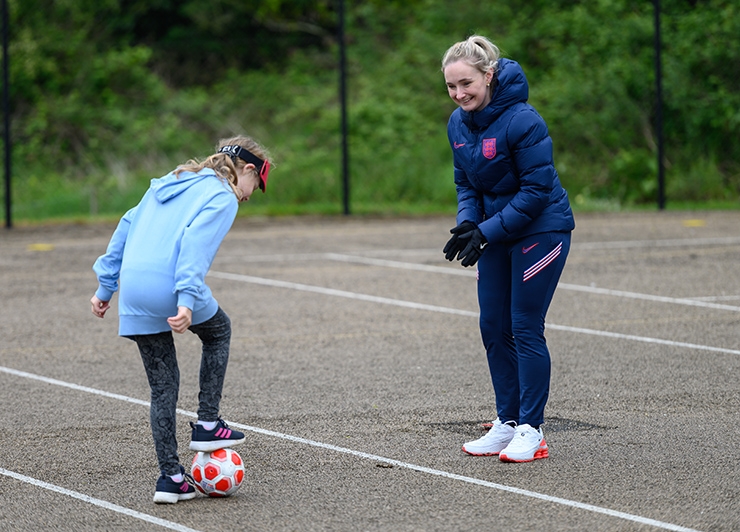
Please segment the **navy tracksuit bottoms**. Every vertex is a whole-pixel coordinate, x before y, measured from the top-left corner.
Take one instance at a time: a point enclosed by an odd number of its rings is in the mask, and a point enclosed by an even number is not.
[[[550,232],[532,235],[517,241],[488,245],[478,262],[478,291],[481,335],[485,347],[496,400],[497,414],[501,422],[511,421],[537,426],[544,422],[544,411],[549,395],[551,361],[544,334],[546,314],[565,264],[570,248],[571,232]]]

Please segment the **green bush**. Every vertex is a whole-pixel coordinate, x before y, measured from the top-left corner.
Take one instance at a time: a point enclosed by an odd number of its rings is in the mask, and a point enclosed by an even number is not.
[[[341,137],[334,2],[254,1],[250,5],[221,0],[146,2],[142,0],[10,0],[14,215],[18,220],[87,215],[119,215],[139,198],[151,180],[189,158],[208,156],[217,138],[247,132],[270,148],[277,163],[267,195],[255,194],[249,213],[342,213]],[[523,66],[530,82],[530,99],[551,128],[558,171],[577,208],[615,209],[654,203],[657,190],[653,29],[652,3],[630,0],[583,2],[537,0],[482,4],[449,3],[438,0],[391,1],[369,0],[347,4],[350,193],[353,213],[455,212],[455,201],[445,123],[454,107],[445,90],[439,61],[447,47],[473,33],[486,34]],[[740,95],[735,81],[740,75],[740,10],[734,1],[662,1],[666,188],[669,202],[733,200],[740,189]]]

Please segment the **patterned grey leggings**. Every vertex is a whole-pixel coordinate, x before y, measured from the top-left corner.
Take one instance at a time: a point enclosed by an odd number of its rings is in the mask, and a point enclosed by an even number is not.
[[[176,435],[176,412],[179,389],[180,376],[172,331],[146,335],[136,335],[128,337],[137,343],[146,372],[151,391],[150,423],[160,470],[169,475],[174,475],[180,472]],[[220,307],[216,314],[210,319],[200,324],[191,326],[189,330],[197,335],[202,343],[202,354],[200,372],[200,384],[198,418],[204,421],[216,421],[219,416],[219,409],[225,374],[229,356],[231,329],[230,319]]]

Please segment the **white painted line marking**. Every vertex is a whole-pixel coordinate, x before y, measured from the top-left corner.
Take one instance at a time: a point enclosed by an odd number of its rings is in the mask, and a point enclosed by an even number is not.
[[[674,304],[715,309],[719,310],[740,311],[740,307],[709,302],[698,298],[676,298],[594,287],[582,285],[569,284],[561,282],[557,285],[559,289],[583,292],[588,293]],[[394,268],[462,276],[475,277],[475,270],[467,270],[388,260],[363,257],[359,256],[330,253],[325,253],[325,257],[330,260]]]
[[[214,271],[210,271],[208,276],[228,280],[238,281],[274,287],[284,288],[358,300],[376,303],[392,305],[419,310],[424,310],[477,317],[479,313],[406,301],[339,290],[297,283],[269,279],[245,275]]]
[[[589,329],[551,324],[546,324],[546,329],[549,329],[606,337],[643,342],[669,346],[723,353],[736,355],[740,355],[740,350],[736,350],[682,342],[632,335]]]
[[[713,238],[670,239],[651,240],[592,242],[574,242],[571,248],[580,250],[615,249],[646,248],[687,247],[709,246],[718,245],[735,245],[740,244],[740,237],[715,237]]]
[[[218,278],[268,286],[322,294],[407,308],[479,318],[479,313],[475,312],[445,307],[423,304],[401,300],[374,296],[284,281],[275,280],[237,274],[211,271],[208,275]],[[740,355],[740,350],[729,349],[674,341],[648,337],[637,336],[583,328],[565,326],[547,323],[546,329],[556,330],[637,341],[693,349]]]
[[[647,248],[694,247],[725,245],[740,245],[740,237],[718,237],[714,238],[676,239],[598,242],[583,242],[573,241],[571,245],[571,251]],[[442,245],[438,248],[396,249],[373,249],[342,253],[344,254],[324,253],[276,254],[239,257],[239,262],[269,262],[299,260],[322,260],[330,257],[328,255],[365,257],[370,256],[421,256],[442,257]]]
[[[2,468],[0,468],[0,474],[51,491],[65,495],[99,507],[132,517],[147,522],[180,532],[200,532],[195,529],[127,508],[77,492],[70,490],[24,475]],[[90,391],[89,387],[83,391]],[[8,368],[0,368],[4,370]]]
[[[711,296],[695,297],[689,298],[699,301],[736,301],[740,300],[740,295],[725,295],[721,296]]]
[[[449,479],[482,486],[562,505],[619,518],[668,530],[684,532],[697,532],[696,530],[635,515],[610,509],[535,492],[523,489],[465,476],[391,459],[376,455],[281,433],[237,423],[229,422],[229,425],[265,435],[338,452],[395,466]]]
[[[628,513],[548,495],[448,472],[367,453],[248,425],[227,421],[230,426],[267,436],[324,449],[395,466],[449,479],[477,485],[566,506],[677,532],[697,532],[697,530]],[[145,406],[149,406],[148,402],[30,373],[0,366],[0,372],[60,386],[75,390]],[[0,473],[32,483],[94,504],[140,518],[158,519],[156,524],[179,526],[150,516],[143,514],[52,485],[2,469]],[[197,418],[197,413],[179,409],[177,413],[193,418]],[[173,529],[187,531],[193,530],[183,527]]]
[[[371,265],[377,266],[428,272],[471,277],[475,277],[475,270],[471,270],[459,268],[434,266],[421,264],[364,257],[355,255],[351,255],[331,253],[327,253],[323,256],[330,260]]]
[[[722,310],[734,311],[736,312],[740,311],[740,307],[736,306],[713,303],[696,299],[680,298],[676,298],[646,294],[615,290],[571,284],[559,283],[558,288],[567,290],[585,292],[595,294],[605,295],[665,303],[682,305]]]
[[[474,270],[389,260],[354,255],[331,253],[323,253],[321,254],[308,254],[297,256],[270,256],[270,260],[327,260],[376,266],[449,275],[469,277],[473,278],[476,274]],[[690,306],[740,312],[740,307],[736,306],[713,303],[710,301],[725,300],[739,300],[740,296],[716,296],[689,298],[676,298],[580,285],[570,284],[561,282],[558,286],[559,289],[602,295]],[[253,262],[260,262],[268,258],[253,257]]]

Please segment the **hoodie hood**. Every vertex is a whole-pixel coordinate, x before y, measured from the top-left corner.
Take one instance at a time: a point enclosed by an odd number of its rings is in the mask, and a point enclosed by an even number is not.
[[[211,168],[206,168],[197,173],[190,172],[186,171],[180,172],[179,176],[172,172],[160,178],[152,179],[150,187],[155,197],[159,203],[164,203],[179,195],[191,187],[202,180],[211,177],[216,177],[215,172]]]
[[[528,83],[521,67],[517,62],[503,58],[499,60],[499,68],[496,74],[496,82],[491,101],[486,108],[479,111],[466,112],[460,109],[463,121],[468,128],[474,130],[486,128],[504,112],[504,110],[518,103],[522,103],[528,101]]]

